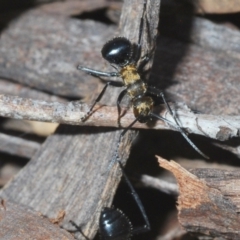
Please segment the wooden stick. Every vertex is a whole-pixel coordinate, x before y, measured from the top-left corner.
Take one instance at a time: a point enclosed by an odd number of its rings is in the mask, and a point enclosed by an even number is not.
[[[54,103],[17,97],[0,95],[0,116],[9,117],[17,119],[33,120],[37,121],[52,122],[75,125],[106,127],[118,127],[117,120],[118,113],[116,107],[104,106],[96,106],[90,117],[84,122],[80,121],[81,117],[85,115],[89,108],[88,106],[77,101],[66,103],[52,102]],[[240,116],[218,116],[202,114],[194,114],[187,106],[178,103],[178,106],[172,106],[176,111],[178,118],[181,123],[183,128],[186,128],[188,132],[201,135],[222,141],[228,140],[230,138],[239,136],[238,130],[240,127]],[[161,115],[165,118],[173,123],[173,125],[169,125],[161,121],[152,122],[152,125],[142,124],[138,122],[133,127],[138,129],[163,129],[178,130],[173,127],[175,125],[171,116],[163,106],[159,106],[155,111],[162,111]],[[121,119],[121,123],[122,127],[126,127],[133,122],[135,118],[131,108]]]

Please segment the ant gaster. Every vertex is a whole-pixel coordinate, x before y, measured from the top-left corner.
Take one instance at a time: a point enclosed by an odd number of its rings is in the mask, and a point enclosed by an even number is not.
[[[102,210],[99,221],[99,229],[100,235],[103,240],[128,240],[134,235],[146,232],[150,230],[150,224],[144,208],[140,199],[127,176],[120,162],[118,162],[120,167],[122,171],[123,176],[127,184],[131,191],[131,193],[140,210],[142,215],[145,222],[145,225],[137,227],[132,227],[132,225],[129,219],[128,218],[121,210],[113,208],[108,208],[106,207]]]
[[[122,138],[127,131],[138,121],[142,123],[146,123],[153,118],[162,120],[178,130],[187,141],[199,154],[208,159],[208,157],[190,140],[185,132],[182,128],[177,118],[167,102],[162,91],[154,87],[148,86],[140,75],[141,70],[148,62],[152,54],[147,54],[141,58],[141,45],[144,21],[144,17],[146,13],[146,7],[147,3],[145,0],[143,6],[143,11],[140,22],[138,41],[137,44],[131,43],[126,37],[117,37],[112,39],[105,44],[102,49],[102,57],[110,63],[117,71],[113,72],[105,72],[96,70],[82,66],[78,66],[78,69],[95,76],[100,77],[121,77],[123,82],[119,86],[119,82],[108,81],[85,116],[80,119],[84,121],[88,118],[97,102],[100,101],[106,90],[109,85],[125,87],[125,88],[119,95],[117,100],[118,116],[118,124],[121,110],[120,105],[122,99],[126,94],[130,98],[132,105],[134,114],[136,118],[121,134],[117,146],[118,150]],[[168,120],[158,115],[153,112],[154,102],[153,98],[148,94],[163,98],[164,103],[176,124],[174,124]],[[116,162],[117,154],[117,149],[114,158],[111,164]]]

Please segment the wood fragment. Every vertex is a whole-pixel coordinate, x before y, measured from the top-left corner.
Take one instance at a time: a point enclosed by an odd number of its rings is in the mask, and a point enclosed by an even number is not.
[[[27,140],[17,137],[11,136],[6,134],[0,133],[0,151],[3,152],[25,158],[29,158],[29,160],[40,147],[42,145],[38,143],[33,141]]]
[[[57,95],[65,96],[78,99],[87,95],[98,89],[98,82],[94,77],[84,75],[76,70],[76,66],[82,61],[89,65],[91,60],[92,66],[98,66],[104,70],[104,62],[102,59],[100,51],[106,40],[115,32],[116,28],[111,26],[107,27],[103,24],[91,21],[82,21],[56,14],[49,14],[39,10],[31,10],[20,16],[17,20],[12,22],[2,35],[0,46],[0,66],[1,78],[14,80],[24,85]],[[16,38],[18,42],[16,45]],[[89,61],[86,60],[88,56]]]
[[[0,240],[30,240],[34,239],[39,240],[44,240],[48,239],[55,240],[74,240],[73,236],[65,230],[60,228],[58,225],[53,224],[46,218],[42,216],[38,213],[34,211],[29,209],[29,207],[23,206],[1,199],[0,208]]]
[[[226,187],[224,192],[218,184],[220,175],[212,174],[212,169],[207,173],[211,173],[208,177],[205,170],[200,171],[203,176],[204,173],[204,181],[202,175],[201,179],[191,173],[173,161],[168,161],[158,156],[158,159],[160,166],[172,172],[176,178],[179,186],[178,208],[179,212],[179,221],[186,231],[197,234],[201,234],[208,235],[212,237],[222,237],[226,239],[239,239],[240,235],[239,225],[240,223],[240,218],[238,214],[238,209],[235,201],[233,201],[233,194],[235,198],[240,198],[232,191],[231,187]],[[235,185],[232,179],[234,175],[239,182],[240,176],[239,171],[234,174],[227,174],[222,177],[223,182],[219,185],[226,184],[229,180],[235,187],[239,186],[239,184]],[[214,179],[215,187],[208,179]],[[213,178],[218,176],[218,180]],[[222,170],[215,170],[218,172]]]
[[[0,79],[0,90],[1,94],[5,95],[22,97],[23,98],[28,98],[32,99],[39,100],[54,102],[54,101],[61,102],[66,102],[66,99],[59,96],[54,95],[34,89],[30,87],[25,86],[17,83],[14,83],[10,81],[2,79]]]
[[[240,11],[240,4],[238,0],[220,0],[222,1],[214,0],[198,0],[196,5],[197,9],[198,12],[204,14],[208,13],[211,14],[219,14],[236,13]],[[191,0],[193,1],[195,0]]]
[[[63,210],[59,212],[57,217],[53,219],[50,219],[50,221],[54,224],[60,224],[63,220],[65,216],[65,214],[66,214],[64,210]]]
[[[235,116],[240,114],[240,105],[239,107],[240,98],[239,91],[240,87],[239,83],[240,75],[240,48],[239,44],[240,38],[240,32],[227,27],[223,25],[219,25],[205,19],[192,17],[177,13],[178,9],[175,9],[174,16],[170,15],[162,19],[161,30],[162,35],[158,42],[155,59],[153,67],[153,81],[157,82],[160,89],[165,89],[170,96],[172,101],[183,102],[192,109],[204,114],[221,115],[230,115]]]
[[[61,2],[63,1],[57,1],[46,4],[43,4],[39,9],[44,12],[50,14],[56,14],[68,16],[75,15],[79,15],[84,12],[92,11],[108,7],[110,4],[105,0],[90,0],[92,1],[86,0],[80,0],[82,1],[74,0],[70,0],[72,1],[67,1]]]
[[[240,185],[240,171],[238,168],[234,170],[220,169],[196,168],[198,169],[190,169],[190,172],[195,175],[200,179],[203,180],[212,188],[218,189],[221,193],[232,201],[235,206],[237,210],[236,211],[238,214],[240,211],[240,199],[239,195]]]

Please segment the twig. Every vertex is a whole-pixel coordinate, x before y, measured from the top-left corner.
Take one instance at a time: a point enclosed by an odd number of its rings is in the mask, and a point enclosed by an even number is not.
[[[32,141],[23,139],[19,137],[16,137],[1,133],[0,134],[0,151],[3,152],[10,154],[15,155],[26,158],[31,158],[35,152],[39,149],[41,145],[39,143]]]
[[[185,233],[186,235],[186,231],[179,225],[175,226],[173,227],[175,228],[173,228],[169,231],[163,235],[161,235],[155,240],[168,240],[177,239],[181,239],[181,236],[182,238]]]
[[[117,120],[117,109],[115,106],[111,107],[107,106],[97,106],[91,116],[83,124],[80,120],[81,117],[85,115],[89,108],[86,104],[83,104],[78,101],[68,102],[69,103],[49,102],[10,96],[0,95],[0,115],[4,117],[9,117],[17,119],[33,120],[47,122],[53,122],[74,125],[96,126],[113,127],[118,127]],[[231,138],[232,137],[239,137],[240,121],[240,116],[217,116],[201,114],[195,114],[183,104],[178,104],[176,111],[176,113],[182,125],[182,127],[187,129],[189,133],[193,133],[209,137],[210,138],[223,141]],[[157,129],[166,129],[175,130],[174,125],[170,126],[162,121],[157,121],[150,126],[145,124],[137,123],[132,128]],[[121,123],[122,127],[127,127],[135,118],[131,110],[131,108],[121,119]],[[171,116],[162,105],[155,110],[164,110],[161,115],[170,121],[174,122]]]
[[[147,175],[141,175],[140,179],[139,181],[146,187],[151,187],[157,189],[162,192],[176,196],[178,195],[179,191],[178,192],[178,187],[176,183],[172,183],[167,181],[162,180],[158,178]]]

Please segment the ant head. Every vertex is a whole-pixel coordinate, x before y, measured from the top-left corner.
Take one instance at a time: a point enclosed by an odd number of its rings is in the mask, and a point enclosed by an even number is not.
[[[99,231],[102,239],[116,240],[125,239],[130,239],[130,238],[132,234],[132,225],[128,218],[126,216],[122,211],[118,209],[104,207],[102,211],[100,216],[99,225]]]
[[[101,52],[104,59],[106,59],[109,63],[118,65],[118,66],[122,67],[128,64],[130,61],[132,57],[132,45],[130,41],[127,38],[123,37],[118,37],[111,40],[104,45]]]

